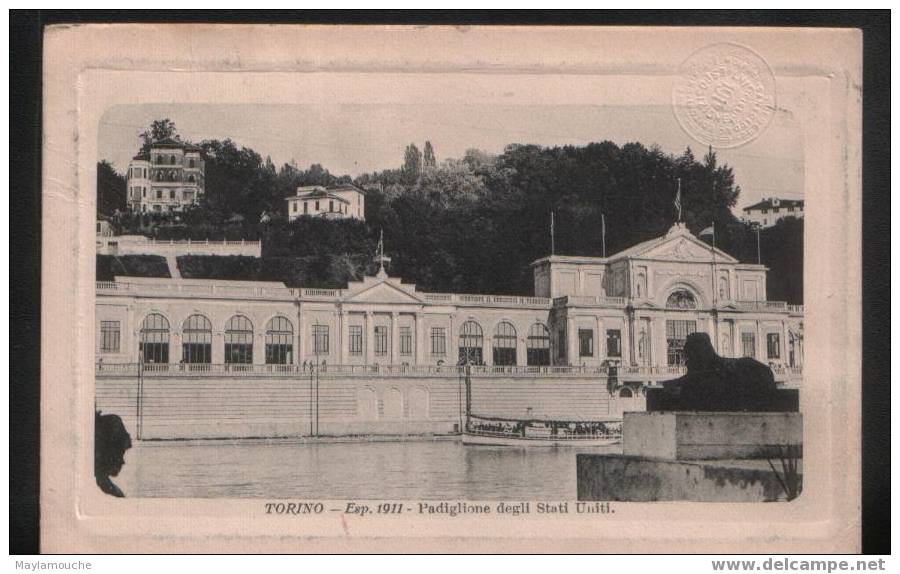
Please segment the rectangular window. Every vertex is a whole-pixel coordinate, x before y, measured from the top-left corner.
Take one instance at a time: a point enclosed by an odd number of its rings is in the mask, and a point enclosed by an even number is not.
[[[349,351],[351,355],[358,356],[363,354],[363,330],[362,326],[356,325],[351,325],[349,328]]]
[[[171,199],[175,199],[176,195],[176,191],[173,189],[169,191],[169,198]]]
[[[579,356],[584,357],[594,357],[594,334],[592,329],[578,329],[579,347]]]
[[[100,349],[102,353],[117,353],[120,349],[120,321],[101,321],[100,326],[101,342]]]
[[[751,332],[741,332],[742,356],[745,357],[755,358],[756,356],[755,334]]]
[[[388,344],[388,328],[385,326],[376,326],[374,329],[374,351],[376,356],[384,356],[388,354],[389,347]]]
[[[558,331],[557,336],[558,341],[557,348],[557,355],[559,360],[565,360],[567,356],[566,335],[565,327],[564,327]]]
[[[142,188],[143,194],[142,193],[143,198],[145,198],[147,197],[146,188]]]
[[[444,327],[433,327],[431,330],[431,353],[434,355],[446,355],[446,332]]]
[[[313,351],[317,354],[329,354],[329,326],[325,325],[312,325],[313,341]]]
[[[295,202],[291,204],[292,208],[292,212],[296,213],[297,211],[297,203]]]
[[[329,200],[329,212],[333,212],[334,210],[334,204],[333,200]]]
[[[156,189],[156,198],[158,199],[162,199],[162,190],[158,189],[157,191]]]
[[[780,338],[779,333],[767,333],[767,355],[768,359],[780,359]]]
[[[304,202],[303,206],[304,208],[303,212],[305,213],[303,214],[308,214],[308,202]]]
[[[400,343],[400,355],[412,355],[412,333],[410,327],[400,327],[399,331]]]
[[[622,357],[621,336],[621,331],[617,329],[610,329],[606,331],[607,341],[607,357]]]
[[[687,335],[696,332],[696,321],[678,320],[666,320],[666,327],[667,355],[667,364],[673,366],[684,365],[685,359],[683,348]]]
[[[315,206],[314,204],[315,211],[319,211],[319,200],[315,201]]]
[[[767,214],[768,212],[768,210],[766,209],[762,209],[761,212],[763,214]]]

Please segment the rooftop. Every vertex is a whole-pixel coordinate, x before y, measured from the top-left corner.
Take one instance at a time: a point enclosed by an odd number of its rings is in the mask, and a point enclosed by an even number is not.
[[[804,200],[771,198],[764,198],[763,200],[755,204],[742,208],[743,211],[747,211],[763,209],[772,209],[776,207],[798,207],[802,208],[804,205]]]
[[[301,192],[299,187],[296,197],[289,197],[286,199],[322,199],[320,198],[332,199],[347,204],[351,203],[348,200],[336,194],[321,187],[318,187],[306,192]]]
[[[309,197],[311,193],[316,192],[324,193],[325,192],[335,193],[347,191],[353,191],[365,195],[365,191],[351,184],[336,184],[338,185],[324,186],[317,185],[307,186],[299,186],[296,190],[296,195]]]
[[[186,151],[200,151],[202,149],[195,145],[171,138],[167,138],[162,140],[151,143],[151,149],[160,148],[172,148],[183,149]]]

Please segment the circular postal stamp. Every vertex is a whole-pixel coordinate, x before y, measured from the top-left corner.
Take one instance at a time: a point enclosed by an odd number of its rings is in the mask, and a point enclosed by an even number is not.
[[[748,48],[733,43],[718,43],[704,47],[690,55],[681,65],[673,90],[673,108],[677,119],[686,133],[701,143],[719,148],[734,148],[750,142],[764,131],[773,117],[776,103],[775,78],[764,59]]]

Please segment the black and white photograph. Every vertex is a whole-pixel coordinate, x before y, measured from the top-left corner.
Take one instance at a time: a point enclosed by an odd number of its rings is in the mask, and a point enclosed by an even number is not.
[[[46,106],[76,130],[77,138],[45,139],[46,162],[58,152],[61,191],[48,210],[74,209],[78,216],[53,230],[49,250],[69,239],[74,258],[54,269],[73,289],[53,304],[71,305],[78,319],[51,336],[69,344],[76,375],[53,401],[79,430],[77,440],[54,443],[76,469],[66,489],[90,517],[146,517],[122,531],[121,547],[152,551],[162,538],[139,546],[141,531],[175,533],[197,508],[195,536],[213,545],[217,511],[224,531],[242,514],[254,515],[241,532],[263,536],[276,523],[308,533],[317,519],[322,538],[419,529],[439,549],[465,543],[467,528],[488,529],[525,544],[536,528],[562,545],[592,531],[600,544],[614,545],[642,523],[669,549],[674,525],[699,534],[706,519],[746,523],[745,529],[704,534],[733,549],[781,548],[806,535],[800,549],[853,548],[853,536],[820,520],[823,511],[845,520],[853,504],[832,502],[860,485],[839,463],[858,460],[859,448],[847,449],[859,432],[858,342],[853,343],[850,284],[859,265],[839,252],[858,243],[859,161],[855,91],[828,71],[859,74],[853,31],[805,31],[799,41],[787,30],[666,30],[531,28],[284,27],[270,32],[283,41],[248,46],[254,26],[122,26],[58,29],[49,51],[77,40],[71,59],[84,67],[60,74]],[[96,544],[117,544],[87,527],[83,534],[59,533],[54,548],[66,548],[67,536],[99,536]],[[795,533],[770,538],[769,527]]]

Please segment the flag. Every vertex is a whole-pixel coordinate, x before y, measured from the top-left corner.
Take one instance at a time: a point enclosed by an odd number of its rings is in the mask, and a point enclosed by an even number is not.
[[[706,228],[699,232],[698,236],[701,237],[708,235],[710,235],[714,236],[715,232],[714,225]]]

